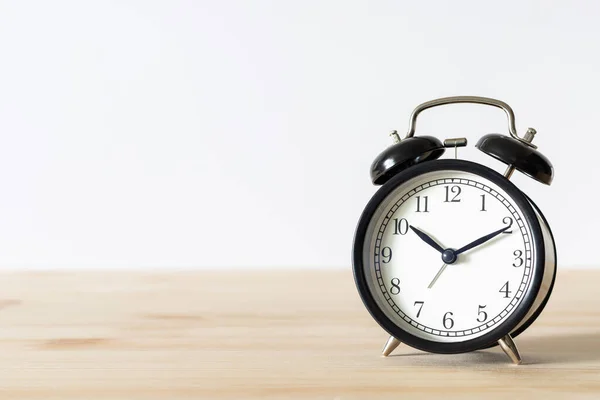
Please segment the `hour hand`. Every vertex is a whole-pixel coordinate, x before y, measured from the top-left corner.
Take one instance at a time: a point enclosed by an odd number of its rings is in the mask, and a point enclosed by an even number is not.
[[[444,252],[444,248],[438,244],[435,240],[425,233],[409,224],[410,229],[425,242],[435,249],[439,252],[442,253]]]

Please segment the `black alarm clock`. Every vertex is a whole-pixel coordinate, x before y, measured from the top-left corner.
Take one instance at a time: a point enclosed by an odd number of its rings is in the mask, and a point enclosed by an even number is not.
[[[494,99],[470,96],[440,98],[420,105],[411,114],[408,133],[402,141],[396,131],[392,132],[394,143],[377,157],[371,167],[372,184],[381,186],[368,203],[359,220],[353,243],[353,273],[358,291],[367,309],[379,325],[391,335],[382,352],[386,357],[402,342],[417,349],[437,353],[459,353],[484,349],[499,344],[515,364],[522,361],[513,339],[530,326],[541,313],[551,295],[556,273],[556,249],[551,229],[541,211],[528,196],[509,180],[513,172],[517,170],[544,184],[551,184],[553,177],[553,166],[531,143],[536,131],[530,127],[522,138],[516,133],[514,113],[507,103]],[[414,136],[418,113],[431,107],[455,103],[475,103],[498,107],[505,111],[509,124],[509,135],[487,133],[475,144],[479,150],[507,164],[507,170],[501,174],[484,165],[456,158],[456,148],[468,145],[466,138],[454,138],[441,141],[433,136]],[[439,159],[447,148],[454,148],[455,158]]]

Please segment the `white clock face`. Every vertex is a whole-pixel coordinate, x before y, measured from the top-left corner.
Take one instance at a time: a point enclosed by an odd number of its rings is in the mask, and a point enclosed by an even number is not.
[[[449,170],[425,173],[402,184],[389,194],[376,210],[368,226],[363,248],[363,266],[368,287],[377,305],[393,323],[414,336],[436,342],[462,342],[482,336],[497,328],[518,309],[533,280],[536,252],[532,232],[523,212],[502,188],[480,175],[459,171]],[[444,259],[441,250],[447,250]]]

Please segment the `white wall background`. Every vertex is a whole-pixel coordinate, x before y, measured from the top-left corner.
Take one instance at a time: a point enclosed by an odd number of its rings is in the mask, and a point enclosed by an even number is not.
[[[114,267],[348,267],[352,236],[360,212],[375,190],[367,176],[371,160],[389,144],[388,130],[405,131],[411,109],[421,102],[443,96],[465,94],[500,98],[513,106],[521,134],[529,125],[538,129],[537,144],[555,165],[555,183],[548,188],[518,173],[513,181],[535,200],[549,219],[557,240],[561,268],[600,266],[597,246],[600,211],[598,207],[600,82],[600,3],[592,1],[90,1],[0,1],[0,267],[71,268]],[[426,111],[419,120],[418,132],[442,137],[467,136],[473,145],[482,133],[507,131],[503,112],[469,104]],[[459,155],[504,170],[503,166],[470,146]]]

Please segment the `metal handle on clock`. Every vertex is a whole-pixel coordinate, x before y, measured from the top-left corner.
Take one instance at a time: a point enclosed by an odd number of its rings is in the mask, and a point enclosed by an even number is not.
[[[418,105],[413,111],[410,117],[409,126],[406,138],[412,137],[415,133],[417,116],[423,111],[427,109],[443,105],[452,104],[464,103],[481,104],[496,107],[501,109],[507,114],[509,132],[512,137],[532,147],[536,147],[532,144],[531,145],[529,138],[522,138],[518,136],[515,125],[515,116],[511,107],[506,103],[496,99],[474,96],[455,96],[451,97],[439,98]]]

